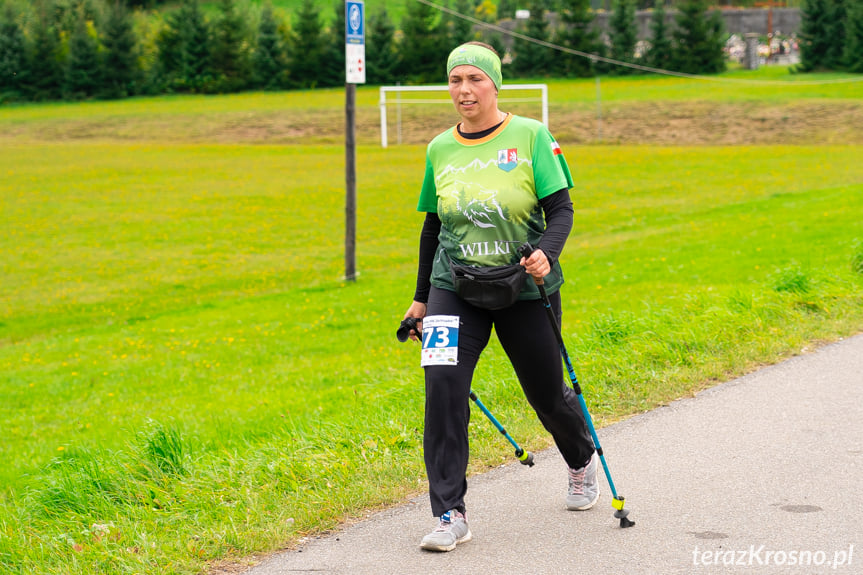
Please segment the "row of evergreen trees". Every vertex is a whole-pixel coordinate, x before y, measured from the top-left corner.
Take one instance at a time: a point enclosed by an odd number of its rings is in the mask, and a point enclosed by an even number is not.
[[[844,70],[857,73],[863,72],[863,0],[805,0],[801,13],[802,23],[800,37],[801,62],[800,69],[804,71],[825,70]]]
[[[219,0],[218,11],[207,17],[197,0],[181,0],[177,9],[163,13],[142,12],[136,8],[153,4],[155,0],[36,0],[28,5],[14,0],[1,0],[4,4],[0,14],[0,101],[12,99],[27,100],[109,98],[176,92],[209,93],[336,86],[344,83],[344,1],[334,0],[332,17],[326,18],[313,0],[306,0],[288,21],[268,4],[258,9],[245,0]],[[652,40],[646,50],[637,41],[635,14],[636,0],[614,0],[608,35],[603,38],[592,25],[594,16],[589,0],[528,0],[531,17],[522,32],[528,36],[583,52],[623,61],[692,73],[714,73],[724,69],[722,19],[716,11],[707,11],[707,0],[682,0],[673,26],[667,26],[663,1],[653,11]],[[441,82],[441,66],[448,47],[478,38],[513,56],[507,76],[580,76],[629,70],[517,39],[505,50],[501,35],[413,0],[406,0],[406,10],[398,31],[384,8],[367,15],[366,34],[367,82],[373,84]],[[459,12],[489,20],[515,11],[516,0],[438,0]],[[546,14],[553,7],[560,22],[552,29]],[[807,0],[811,2],[863,2],[859,0]]]
[[[134,13],[120,0],[36,0],[31,11],[16,11],[11,1],[7,1],[0,14],[0,99],[80,99],[93,97],[118,98],[133,95],[172,92],[230,92],[248,89],[288,88],[294,85],[287,80],[289,65],[287,58],[286,29],[269,5],[262,8],[255,31],[250,29],[248,14],[239,13],[235,0],[220,0],[218,17],[206,18],[197,0],[183,0],[178,9],[165,15]]]
[[[612,0],[607,34],[604,38],[592,24],[594,17],[589,0],[560,0],[557,5],[561,24],[557,30],[551,30],[549,23],[543,16],[542,6],[548,3],[541,0],[529,0],[530,16],[525,35],[565,47],[622,62],[694,74],[711,74],[725,70],[726,62],[724,49],[726,37],[723,19],[718,11],[708,9],[708,0],[684,0],[678,4],[673,24],[669,26],[666,9],[663,1],[658,1],[651,14],[651,37],[648,43],[639,43],[636,19],[636,0]],[[513,68],[517,74],[540,75],[590,76],[598,72],[616,74],[634,73],[635,68],[611,64],[567,53],[561,54],[525,40],[515,40]]]

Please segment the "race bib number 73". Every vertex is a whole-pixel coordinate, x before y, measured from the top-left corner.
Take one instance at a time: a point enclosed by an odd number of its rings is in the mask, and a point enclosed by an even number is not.
[[[423,332],[421,366],[444,365],[458,365],[458,348],[459,316],[452,316],[436,315],[423,318]]]

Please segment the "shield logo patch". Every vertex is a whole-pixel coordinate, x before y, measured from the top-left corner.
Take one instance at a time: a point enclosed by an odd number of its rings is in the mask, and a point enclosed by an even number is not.
[[[507,172],[508,172],[514,169],[518,163],[518,157],[516,147],[511,149],[504,149],[498,150],[498,156],[497,167]]]

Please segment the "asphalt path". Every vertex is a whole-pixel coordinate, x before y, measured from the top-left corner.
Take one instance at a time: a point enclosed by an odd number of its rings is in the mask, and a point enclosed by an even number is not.
[[[446,554],[420,551],[420,538],[435,527],[427,495],[267,559],[247,571],[246,575],[272,575],[305,572],[354,575],[461,573],[476,575],[521,573],[660,574],[683,573],[863,573],[863,334],[763,369],[598,431],[617,491],[624,495],[634,527],[621,529],[613,515],[610,491],[603,475],[600,504],[586,512],[569,512],[565,508],[566,466],[555,448],[536,454],[537,463],[532,469],[515,463],[470,478],[466,503],[473,540]]]

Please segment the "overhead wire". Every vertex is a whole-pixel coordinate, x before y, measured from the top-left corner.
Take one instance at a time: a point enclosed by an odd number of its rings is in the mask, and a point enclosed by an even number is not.
[[[520,33],[458,12],[446,6],[442,6],[428,0],[415,0],[439,11],[515,38],[565,53],[590,59],[595,62],[603,62],[609,64],[638,70],[646,72],[690,79],[707,81],[758,85],[778,85],[785,86],[822,85],[851,83],[863,81],[863,76],[856,78],[842,78],[826,80],[778,81],[720,77],[692,74],[662,69],[614,59],[577,50],[528,36]]]

